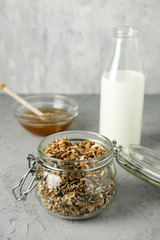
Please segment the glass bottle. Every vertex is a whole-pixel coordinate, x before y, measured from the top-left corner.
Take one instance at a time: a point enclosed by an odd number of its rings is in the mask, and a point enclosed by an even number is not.
[[[131,144],[140,144],[141,134],[141,128],[143,108],[145,78],[143,74],[138,48],[137,40],[138,36],[138,29],[131,27],[118,27],[113,30],[113,35],[115,44],[113,53],[102,76],[101,83],[100,111],[100,134],[104,135],[111,139],[115,139],[124,146]]]

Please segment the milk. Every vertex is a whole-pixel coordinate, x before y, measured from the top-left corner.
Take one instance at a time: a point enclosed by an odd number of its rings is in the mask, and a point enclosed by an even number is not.
[[[132,144],[140,144],[141,134],[141,128],[143,108],[144,89],[145,79],[143,74],[139,72],[134,71],[130,71],[119,71],[111,74],[107,72],[103,74],[101,81],[101,88],[100,111],[100,134],[101,134],[107,137],[111,140],[117,140],[118,144],[125,146]]]

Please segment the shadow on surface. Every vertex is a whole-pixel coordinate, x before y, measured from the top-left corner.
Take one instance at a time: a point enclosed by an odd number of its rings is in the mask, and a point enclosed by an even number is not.
[[[131,220],[139,219],[139,217],[141,217],[145,219],[145,221],[149,222],[148,217],[144,217],[147,215],[148,216],[152,216],[157,210],[159,205],[160,199],[160,189],[157,187],[151,185],[133,177],[132,177],[127,181],[124,182],[126,183],[117,183],[117,192],[113,200],[108,207],[106,207],[100,215],[88,220],[92,223],[96,223],[98,218],[98,222],[110,222],[110,221],[114,222]],[[79,222],[83,222],[85,220],[83,220]]]

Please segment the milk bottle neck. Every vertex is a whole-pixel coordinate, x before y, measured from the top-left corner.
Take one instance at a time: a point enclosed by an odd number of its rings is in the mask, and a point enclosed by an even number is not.
[[[114,41],[114,47],[112,55],[106,69],[107,72],[112,72],[112,76],[116,75],[117,70],[118,71],[134,71],[143,73],[141,61],[138,48],[138,31],[136,28],[128,27],[121,27],[114,29],[113,33]]]

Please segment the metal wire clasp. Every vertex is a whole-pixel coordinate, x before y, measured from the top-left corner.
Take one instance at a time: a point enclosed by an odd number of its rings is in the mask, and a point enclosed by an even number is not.
[[[34,155],[30,154],[28,154],[26,158],[27,158],[28,162],[29,169],[28,170],[25,175],[21,178],[20,182],[12,189],[12,192],[15,198],[19,201],[24,200],[25,202],[28,193],[31,192],[38,183],[40,179],[40,177],[39,176],[35,176],[34,175],[36,171],[36,166],[37,160],[36,162],[37,158]],[[34,176],[32,179],[27,189],[28,190],[23,191],[23,189],[22,189],[25,182],[25,181],[30,173],[31,173],[33,177]],[[18,198],[15,192],[18,187],[19,189],[19,196]]]
[[[113,146],[116,159],[117,160],[119,161],[119,153],[121,152],[122,148],[122,146],[121,145],[117,145],[117,141],[115,140],[112,141]]]

